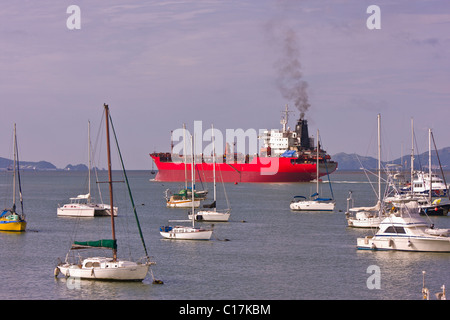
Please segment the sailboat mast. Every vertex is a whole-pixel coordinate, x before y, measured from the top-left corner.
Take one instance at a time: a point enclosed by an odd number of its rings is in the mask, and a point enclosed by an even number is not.
[[[413,184],[414,178],[414,121],[412,117],[411,119],[411,132],[412,132],[411,136],[412,142],[411,140],[412,145],[411,154],[411,176],[410,180],[411,184],[411,196],[414,192],[414,182]]]
[[[195,211],[194,200],[195,196],[194,192],[194,188],[195,182],[194,183],[195,177],[195,160],[193,142],[195,140],[195,134],[194,136],[194,140],[193,139],[191,134],[191,147],[192,159],[191,178],[191,185],[192,205],[192,227],[196,226],[195,225],[194,220],[195,222],[195,214],[194,209]]]
[[[184,159],[185,177],[185,188],[187,191],[187,157],[186,140],[186,126],[183,122],[183,138],[184,148],[183,155]]]
[[[213,172],[214,190],[214,211],[216,211],[216,172],[215,155],[215,145],[214,128],[212,124],[212,136],[213,154]]]
[[[88,167],[89,165],[88,172],[88,202],[90,202],[91,196],[91,157],[91,153],[90,134],[90,122],[88,119]]]
[[[319,130],[317,130],[317,142],[316,159],[316,192],[318,195],[319,191]]]
[[[431,148],[431,129],[430,127],[428,131],[429,135],[428,139],[429,145],[429,166],[429,201],[431,204],[432,196],[432,171]]]
[[[16,163],[17,159],[16,150],[16,125],[14,122],[13,144],[14,151],[13,154],[14,154],[13,157],[13,210],[15,213],[16,195]]]
[[[114,242],[116,241],[115,232],[114,209],[113,202],[113,194],[112,179],[111,156],[110,144],[109,125],[109,108],[107,104],[104,104],[105,111],[106,125],[106,135],[107,149],[108,171],[108,178],[110,197],[110,203],[111,223],[112,235],[112,239]],[[117,249],[113,247],[113,261],[117,261]]]
[[[381,114],[378,114],[378,199],[381,203]]]

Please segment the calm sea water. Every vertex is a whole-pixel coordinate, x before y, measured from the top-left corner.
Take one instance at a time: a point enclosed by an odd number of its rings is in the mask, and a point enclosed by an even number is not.
[[[28,223],[27,232],[19,234],[0,233],[0,268],[2,275],[0,286],[0,299],[139,299],[160,300],[189,299],[202,300],[245,299],[270,300],[319,299],[362,299],[366,300],[385,299],[421,299],[422,271],[426,271],[426,284],[432,293],[438,292],[443,284],[448,286],[450,254],[357,251],[355,238],[371,234],[370,230],[348,229],[344,215],[348,193],[352,189],[356,205],[373,205],[375,200],[374,192],[365,175],[360,173],[336,173],[331,176],[337,207],[334,213],[291,212],[288,205],[294,195],[310,195],[315,189],[315,183],[265,184],[226,184],[225,188],[232,207],[232,215],[229,223],[215,223],[213,240],[204,242],[163,240],[159,233],[159,226],[166,224],[169,219],[186,219],[186,210],[165,208],[164,191],[168,188],[174,191],[181,187],[181,183],[165,183],[148,181],[153,177],[148,171],[130,171],[128,173],[148,250],[156,264],[152,268],[155,278],[164,281],[164,285],[153,285],[151,275],[141,283],[126,283],[83,281],[75,286],[62,277],[55,279],[53,273],[58,258],[64,258],[72,240],[93,240],[109,236],[110,218],[93,218],[81,219],[56,217],[57,206],[67,202],[68,198],[87,192],[87,174],[80,172],[22,172],[23,192]],[[121,197],[127,194],[123,183],[115,185],[119,215],[117,219],[117,233],[119,240],[119,255],[136,258],[144,256],[130,207]],[[373,265],[380,267],[380,288],[368,289],[367,280],[372,274],[366,270]],[[450,217],[432,217],[436,226],[450,228]],[[11,191],[2,183],[0,189],[4,198],[10,198]],[[219,185],[219,207],[224,205],[223,188]],[[329,194],[328,183],[321,184],[324,196]],[[11,205],[9,201],[1,204],[7,207]]]

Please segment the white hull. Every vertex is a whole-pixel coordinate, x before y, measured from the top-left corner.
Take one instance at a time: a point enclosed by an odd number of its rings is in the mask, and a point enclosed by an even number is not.
[[[172,201],[167,201],[167,207],[174,208],[192,208],[192,200],[176,200]],[[194,207],[197,208],[200,206],[200,202],[199,200],[195,200],[194,203]]]
[[[380,213],[381,203],[377,201],[377,204],[373,207],[360,207],[352,208],[348,209],[346,213],[347,221],[349,227],[360,228],[379,228],[380,224],[385,217],[380,217]],[[350,198],[346,200],[352,200]]]
[[[198,211],[195,215],[195,220],[197,221],[218,222],[225,222],[229,221],[230,215],[230,213],[228,212],[207,211],[206,211]],[[190,214],[188,219],[192,219],[192,214]]]
[[[335,201],[331,202],[327,201],[328,202],[314,201],[300,201],[296,202],[292,202],[290,205],[290,209],[296,211],[333,211],[335,207]]]
[[[167,239],[180,240],[209,240],[212,235],[212,230],[207,230],[198,228],[177,226],[170,229],[172,230],[163,230],[159,232],[163,237]]]
[[[411,237],[407,236],[403,237],[377,236],[372,237],[358,238],[357,241],[357,245],[358,249],[375,250],[387,250],[408,251],[431,252],[450,252],[450,239],[443,237]]]
[[[74,208],[62,207],[58,207],[57,210],[57,215],[60,216],[84,217],[94,217],[95,212],[95,208]]]
[[[57,268],[61,274],[67,277],[79,278],[80,279],[103,280],[128,281],[142,281],[146,276],[149,268],[149,264],[140,264],[130,261],[125,261],[119,260],[113,263],[112,259],[99,258],[104,262],[99,262],[100,266],[89,266],[89,268],[85,262],[82,266],[73,264],[64,264],[57,266]]]
[[[76,206],[68,204],[57,208],[57,216],[85,217],[104,216],[110,216],[111,213],[110,206],[101,204],[99,205],[92,205]],[[118,208],[114,206],[114,216],[117,216]]]
[[[359,219],[353,218],[349,218],[347,219],[348,225],[349,227],[360,228],[378,228],[380,224],[382,219],[378,217],[372,217],[374,218]]]
[[[380,228],[374,236],[367,236],[363,238],[357,238],[357,248],[368,250],[388,250],[407,251],[430,252],[450,252],[450,238],[448,235],[450,232],[448,229],[434,229],[434,226],[428,227],[425,222],[419,217],[417,213],[411,214],[407,217],[402,216],[406,211],[412,209],[403,206],[400,211],[385,218],[380,224]]]

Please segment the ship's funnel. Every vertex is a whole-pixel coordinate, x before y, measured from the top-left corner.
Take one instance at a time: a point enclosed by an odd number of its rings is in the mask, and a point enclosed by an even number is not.
[[[305,148],[310,148],[310,140],[308,130],[308,124],[306,119],[300,118],[297,123],[295,131],[296,131],[298,140],[300,144],[300,147]]]

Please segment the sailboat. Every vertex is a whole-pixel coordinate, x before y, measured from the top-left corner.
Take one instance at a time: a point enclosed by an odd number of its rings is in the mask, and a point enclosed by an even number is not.
[[[14,150],[13,173],[13,202],[12,207],[8,209],[4,209],[0,216],[0,231],[11,231],[20,232],[25,231],[27,223],[25,219],[25,215],[23,211],[23,202],[21,186],[20,173],[19,168],[18,149],[16,133],[16,124],[14,124],[14,137],[13,146]],[[22,213],[18,214],[16,211],[16,178],[18,182],[20,203]]]
[[[92,202],[91,193],[91,153],[90,130],[90,123],[88,120],[88,166],[89,164],[88,173],[88,194],[81,194],[76,197],[70,198],[70,203],[62,205],[57,208],[57,215],[60,216],[83,217],[106,216],[111,215],[111,209],[109,205],[102,203],[96,203]],[[113,213],[117,216],[118,207],[114,207]]]
[[[155,262],[151,262],[146,248],[135,207],[121,155],[119,149],[119,154],[125,179],[130,197],[143,247],[145,252],[145,257],[140,261],[130,261],[117,258],[117,241],[115,231],[115,217],[111,214],[111,228],[112,238],[95,241],[74,242],[69,252],[74,250],[98,248],[108,249],[112,249],[112,257],[105,257],[101,256],[95,257],[90,257],[79,261],[69,262],[69,253],[66,257],[65,262],[58,264],[55,270],[55,277],[60,273],[67,277],[73,277],[82,279],[101,280],[136,281],[142,281],[146,276],[150,267]],[[107,104],[104,104],[104,108],[106,121],[106,137],[108,165],[108,179],[110,198],[110,207],[114,209],[113,200],[113,188],[111,158],[109,129],[110,123],[113,130],[116,142],[117,140],[111,118],[109,114],[109,108]]]
[[[194,191],[191,195],[192,197],[191,208],[192,212],[190,220],[181,220],[184,221],[191,221],[193,226],[171,226],[169,225],[160,227],[160,235],[167,239],[182,240],[210,240],[212,234],[212,230],[195,226],[195,218],[194,195]],[[195,159],[193,149],[193,141],[191,135],[192,168],[196,167],[195,166]],[[192,190],[194,190],[195,177],[194,170],[191,170],[191,175],[192,179],[191,182],[192,186]]]
[[[166,189],[165,194],[166,202],[166,206],[170,208],[189,208],[193,205],[197,209],[200,205],[200,201],[206,198],[206,192],[199,193],[195,191],[194,184],[191,189],[187,187],[187,172],[186,139],[186,127],[184,123],[183,125],[184,147],[185,153],[183,156],[184,160],[185,182],[185,188],[180,190],[178,193],[174,194],[170,193],[170,189]],[[194,171],[196,167],[192,167],[190,171]]]
[[[349,227],[364,228],[378,228],[382,220],[381,214],[382,210],[381,187],[381,116],[379,113],[377,118],[378,122],[378,197],[376,205],[371,207],[349,207],[346,213],[347,222]]]
[[[448,199],[437,198],[433,200],[433,196],[438,195],[443,195],[447,194],[447,185],[445,181],[445,177],[443,171],[442,173],[443,179],[432,173],[431,148],[431,139],[434,142],[433,134],[431,129],[428,130],[428,166],[429,170],[428,174],[422,171],[414,172],[414,131],[413,120],[411,120],[412,136],[411,169],[411,180],[412,182],[409,187],[401,187],[399,191],[397,191],[395,195],[384,199],[395,207],[396,202],[406,200],[419,202],[418,203],[421,215],[434,216],[446,216],[450,208],[450,203]],[[440,163],[439,156],[436,149],[437,157]],[[441,171],[442,171],[442,167],[440,164]]]
[[[317,139],[316,162],[316,193],[312,194],[311,199],[307,200],[305,196],[295,196],[290,205],[290,209],[294,211],[333,211],[335,207],[335,200],[331,198],[320,198],[319,195],[319,152],[320,148],[319,137],[319,130],[317,130]],[[330,186],[331,188],[331,183],[329,180]]]
[[[429,144],[429,148],[428,152],[429,156],[428,161],[428,166],[429,170],[428,175],[424,173],[418,173],[419,180],[423,180],[418,184],[423,187],[420,193],[428,193],[426,197],[424,197],[419,201],[420,213],[428,215],[438,215],[442,216],[447,215],[450,208],[450,204],[449,199],[444,200],[439,196],[445,196],[450,197],[448,190],[449,187],[446,183],[444,173],[440,164],[443,179],[432,172],[431,140],[433,140],[435,146],[434,138],[431,128],[428,131]],[[438,152],[436,148],[437,157],[440,163]],[[416,181],[411,181],[413,185]],[[429,190],[426,190],[425,186],[427,186]],[[439,197],[437,198],[433,200],[433,197]],[[420,189],[413,187],[412,188],[418,189]]]
[[[166,202],[166,206],[170,208],[190,208],[193,204],[196,209],[200,206],[200,201],[204,199],[203,197],[199,199],[196,192],[194,192],[194,197],[192,197],[192,192],[185,188],[186,189],[181,189],[179,192],[175,194],[171,194],[170,190],[168,188],[165,192]]]
[[[231,209],[229,207],[222,211],[218,211],[216,207],[216,202],[217,198],[216,194],[216,165],[215,161],[216,157],[215,152],[215,146],[214,129],[212,125],[212,132],[213,156],[213,178],[214,196],[213,203],[209,205],[204,205],[203,208],[209,208],[212,210],[201,210],[194,214],[195,220],[199,221],[222,222],[227,222],[230,217],[230,213]],[[189,216],[190,219],[192,219],[192,212]]]
[[[429,199],[450,196],[449,191],[450,187],[445,180],[445,176],[440,162],[438,153],[431,128],[428,131],[428,173],[424,171],[414,171],[413,168],[414,154],[411,155],[411,183],[401,189],[401,194],[411,194],[417,196],[429,197]],[[441,170],[442,178],[432,172],[432,164],[431,139],[435,147],[436,155],[439,162],[439,166]]]

